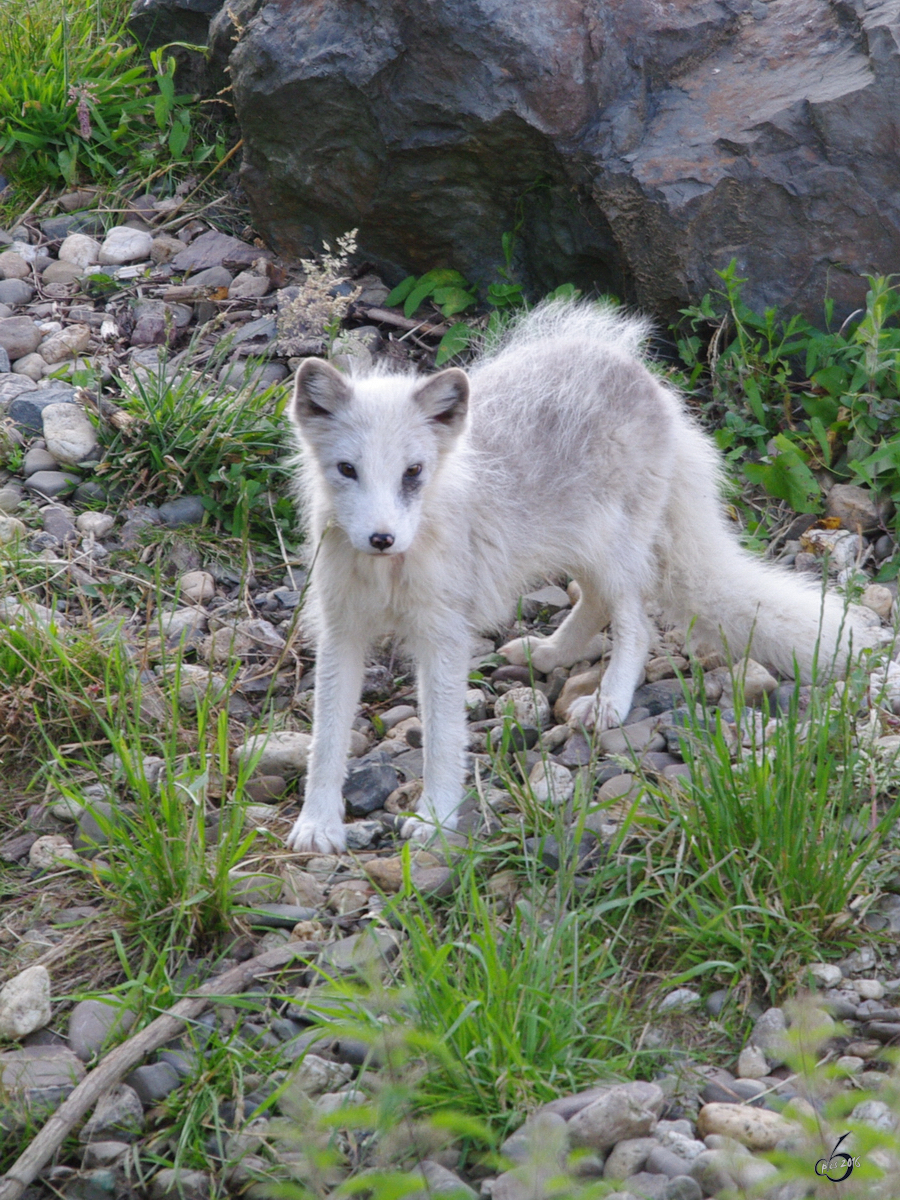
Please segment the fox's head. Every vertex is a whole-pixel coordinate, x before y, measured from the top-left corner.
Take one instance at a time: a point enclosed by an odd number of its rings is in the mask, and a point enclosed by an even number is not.
[[[331,498],[335,520],[356,550],[378,557],[402,554],[412,545],[420,522],[423,498],[442,461],[465,427],[470,388],[464,371],[453,367],[423,380],[410,376],[384,374],[355,379],[343,375],[327,362],[310,357],[297,371],[290,413],[307,449],[314,457]]]

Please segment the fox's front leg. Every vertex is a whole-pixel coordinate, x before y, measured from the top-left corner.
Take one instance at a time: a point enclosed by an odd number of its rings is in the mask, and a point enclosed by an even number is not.
[[[320,641],[316,656],[312,743],[310,751],[304,800],[302,810],[287,839],[288,847],[299,852],[336,853],[345,849],[343,785],[347,767],[352,722],[362,686],[366,643],[357,630],[327,629]]]
[[[463,799],[467,740],[465,701],[469,665],[471,632],[462,620],[452,617],[441,622],[440,633],[431,638],[423,638],[416,647],[418,692],[422,718],[424,749],[424,787],[418,810],[421,820],[408,822],[404,829],[405,836],[426,836],[435,826],[447,830],[455,829],[458,818],[457,811]]]

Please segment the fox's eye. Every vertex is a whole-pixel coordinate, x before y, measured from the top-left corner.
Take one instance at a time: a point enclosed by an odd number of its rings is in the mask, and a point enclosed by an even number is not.
[[[409,466],[404,473],[405,478],[414,478],[420,475],[422,471],[422,464],[417,463]]]
[[[337,469],[340,475],[349,479],[357,479],[357,473],[355,468],[350,462],[339,462],[337,465]]]

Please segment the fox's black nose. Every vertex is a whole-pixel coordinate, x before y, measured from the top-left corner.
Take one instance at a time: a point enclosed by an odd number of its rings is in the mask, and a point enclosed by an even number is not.
[[[373,533],[369,539],[371,545],[376,549],[380,551],[386,550],[394,544],[394,536],[388,533]]]

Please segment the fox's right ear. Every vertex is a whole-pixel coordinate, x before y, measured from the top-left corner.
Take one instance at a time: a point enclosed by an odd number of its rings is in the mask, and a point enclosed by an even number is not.
[[[340,372],[326,361],[318,358],[307,358],[297,370],[291,406],[291,415],[299,426],[311,419],[330,417],[350,402],[351,392],[346,380]]]

